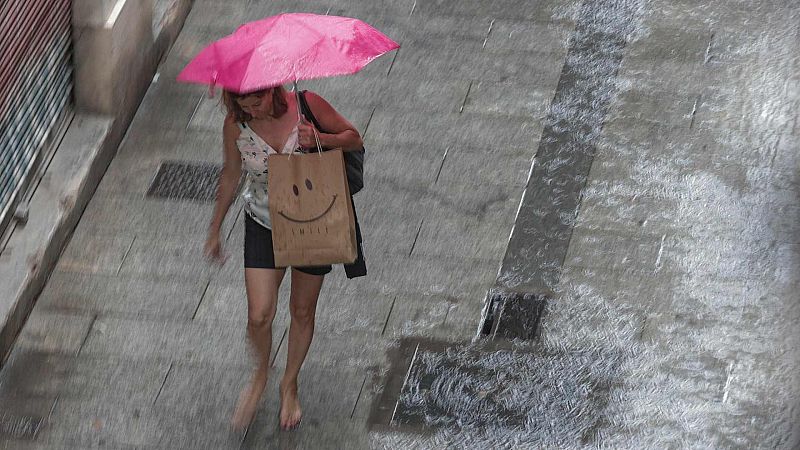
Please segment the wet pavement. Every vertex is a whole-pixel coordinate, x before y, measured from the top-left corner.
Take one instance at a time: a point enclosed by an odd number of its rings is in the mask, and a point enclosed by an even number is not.
[[[170,53],[0,375],[0,448],[443,448],[792,448],[800,442],[800,182],[800,56],[800,9],[787,1],[612,1],[333,1],[273,2],[196,0],[183,32]],[[247,433],[231,433],[226,425],[249,371],[244,329],[246,314],[242,267],[243,216],[237,202],[225,226],[230,259],[221,270],[200,262],[211,203],[145,196],[164,161],[220,164],[221,111],[201,88],[173,83],[176,74],[204,45],[244,21],[289,10],[358,16],[403,45],[356,76],[304,83],[325,96],[363,132],[368,152],[365,190],[356,197],[371,274],[348,282],[339,268],[326,281],[318,310],[317,334],[301,376],[304,425],[293,434],[278,431],[276,381],[286,358],[287,290],[283,290],[274,328],[274,373],[262,406]],[[509,317],[523,317],[536,307],[537,330],[525,330],[527,320],[499,330],[495,339],[478,338],[484,301],[490,289],[517,298]]]

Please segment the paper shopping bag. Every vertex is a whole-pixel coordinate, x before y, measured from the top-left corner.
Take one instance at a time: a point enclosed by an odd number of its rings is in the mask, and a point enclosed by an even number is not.
[[[268,187],[269,209],[272,226],[273,247],[276,267],[299,266],[314,266],[341,263],[352,263],[357,257],[357,248],[354,215],[348,187],[342,149],[302,154],[271,154],[268,158]]]

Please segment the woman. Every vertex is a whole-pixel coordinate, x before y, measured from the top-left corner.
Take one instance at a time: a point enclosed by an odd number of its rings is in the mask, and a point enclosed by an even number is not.
[[[223,100],[228,112],[223,127],[224,164],[219,183],[215,207],[205,248],[206,255],[220,263],[223,259],[220,236],[220,227],[235,196],[242,170],[246,170],[248,182],[243,194],[245,206],[245,278],[248,306],[248,337],[257,358],[257,364],[249,386],[242,391],[232,419],[233,426],[238,429],[246,427],[252,419],[267,382],[272,340],[272,323],[275,316],[279,288],[285,273],[285,268],[276,268],[272,249],[271,226],[267,201],[267,154],[294,152],[299,147],[316,148],[315,132],[324,148],[341,147],[345,152],[362,148],[362,140],[356,128],[320,96],[307,91],[305,98],[324,133],[318,131],[306,120],[298,121],[298,107],[295,95],[280,86],[245,94],[223,91]],[[298,394],[298,375],[313,337],[316,305],[325,274],[331,271],[331,266],[316,267],[293,267],[291,271],[290,324],[286,367],[280,386],[280,425],[282,429],[292,429],[300,423],[302,415]]]

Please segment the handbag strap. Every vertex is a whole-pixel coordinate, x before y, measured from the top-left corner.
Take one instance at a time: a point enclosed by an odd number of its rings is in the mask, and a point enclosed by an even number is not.
[[[306,100],[305,96],[306,90],[302,90],[297,92],[297,96],[299,111],[302,116],[303,116],[314,125],[314,135],[318,152],[319,153],[323,152],[317,131],[324,132],[321,128],[316,118],[313,114]]]
[[[311,122],[318,131],[325,133],[317,119],[314,115],[309,106],[305,97],[306,90],[303,90],[298,93],[299,106],[301,114],[309,121]]]

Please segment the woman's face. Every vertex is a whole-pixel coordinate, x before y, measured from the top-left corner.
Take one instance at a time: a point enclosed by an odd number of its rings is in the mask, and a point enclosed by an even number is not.
[[[238,99],[237,102],[244,112],[256,119],[270,118],[273,112],[273,103],[272,99],[273,91],[272,89],[268,89],[262,93],[250,95]]]

